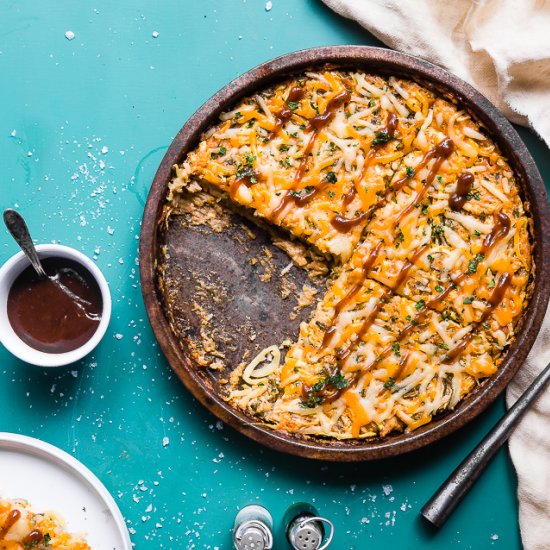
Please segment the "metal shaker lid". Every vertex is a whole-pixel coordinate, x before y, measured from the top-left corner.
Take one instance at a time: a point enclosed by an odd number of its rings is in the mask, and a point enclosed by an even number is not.
[[[233,539],[236,550],[270,550],[273,545],[273,541],[271,532],[269,529],[263,522],[255,520],[248,520],[243,523],[235,530]]]
[[[273,521],[271,515],[268,510],[261,506],[257,505],[249,505],[240,510],[235,519],[233,535],[234,548],[237,550],[270,550],[273,546],[273,540],[272,531]]]
[[[294,550],[323,550],[328,547],[332,539],[333,533],[333,524],[326,519],[318,516],[304,515],[306,516],[300,516],[293,521],[289,526],[287,534],[289,542]],[[324,532],[323,523],[326,523],[330,528],[330,533],[326,541],[323,544],[324,536]]]

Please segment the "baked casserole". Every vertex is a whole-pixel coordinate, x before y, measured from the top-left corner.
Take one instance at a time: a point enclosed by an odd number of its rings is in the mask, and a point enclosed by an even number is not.
[[[280,228],[291,242],[300,241],[325,263],[330,273],[328,288],[292,343],[274,342],[251,361],[243,361],[228,377],[227,401],[269,426],[294,434],[341,439],[382,437],[392,432],[409,432],[429,422],[436,415],[453,409],[482,381],[495,373],[515,335],[530,297],[532,282],[531,219],[514,172],[484,128],[452,98],[411,80],[352,71],[328,69],[300,74],[241,101],[204,134],[199,143],[174,170],[164,216],[177,214],[192,195],[207,194],[263,224]]]

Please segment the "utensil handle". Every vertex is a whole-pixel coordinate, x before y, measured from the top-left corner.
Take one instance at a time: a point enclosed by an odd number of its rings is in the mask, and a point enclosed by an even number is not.
[[[48,275],[45,272],[39,259],[27,226],[23,218],[16,210],[10,209],[6,209],[3,215],[5,224],[8,230],[13,237],[27,256],[36,271],[40,277],[45,277]]]
[[[442,526],[452,512],[475,482],[496,453],[509,437],[512,431],[528,408],[545,388],[550,381],[550,363],[539,375],[502,418],[479,444],[454,471],[433,496],[424,506],[421,510],[421,514],[436,527]]]

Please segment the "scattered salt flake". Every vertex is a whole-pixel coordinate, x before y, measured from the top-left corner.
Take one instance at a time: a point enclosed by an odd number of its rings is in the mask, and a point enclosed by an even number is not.
[[[30,157],[32,157],[33,154],[30,150],[28,153],[27,151],[27,156]]]
[[[384,495],[387,496],[388,496],[393,492],[393,488],[392,485],[383,485],[382,487]]]
[[[369,524],[370,522],[370,521],[367,517],[363,517],[362,519],[361,517],[361,524]]]
[[[104,161],[102,160],[99,161],[99,166],[102,171],[105,167],[106,166]]]
[[[71,39],[72,41],[75,37],[75,33],[74,32],[69,30],[65,32],[65,38],[70,41]]]
[[[267,1],[265,5],[265,9],[268,13],[272,8],[273,6],[271,1]]]
[[[499,535],[497,534],[492,534],[491,537],[491,539],[496,541],[497,540],[499,539]]]
[[[123,334],[119,333],[117,333],[114,335],[115,339],[120,340],[124,338]]]
[[[101,153],[105,155],[106,154],[107,154],[109,150],[107,146],[103,146],[101,150]]]
[[[145,512],[148,513],[152,512],[153,509],[152,504],[150,504],[146,507]]]
[[[78,371],[74,370],[70,371],[71,375],[75,378],[79,377],[78,376]]]
[[[16,137],[17,133],[15,129],[13,130],[12,131],[10,135],[12,136],[10,137]]]
[[[162,441],[162,443],[163,447],[167,447],[170,443],[170,442],[169,438],[165,436]]]
[[[158,38],[159,34],[159,32],[155,31],[152,33],[152,37],[154,38]]]
[[[115,231],[115,229],[109,226],[107,227],[107,231],[109,235],[113,235]]]

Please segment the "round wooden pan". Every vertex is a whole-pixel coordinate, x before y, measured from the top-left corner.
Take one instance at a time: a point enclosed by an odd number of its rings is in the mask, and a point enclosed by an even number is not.
[[[285,55],[256,67],[231,82],[210,99],[189,119],[176,136],[161,163],[150,191],[143,216],[139,256],[142,291],[152,328],[171,367],[196,398],[219,418],[253,440],[276,450],[308,458],[336,461],[358,461],[386,458],[417,449],[450,434],[477,416],[501,393],[525,359],[539,331],[548,303],[550,287],[550,213],[547,196],[541,177],[529,152],[512,126],[488,100],[469,85],[440,68],[416,58],[385,49],[360,46],[337,46],[311,49]],[[443,93],[451,94],[486,127],[517,174],[534,220],[534,247],[535,279],[533,293],[515,341],[508,351],[497,373],[485,381],[454,410],[411,433],[389,436],[383,439],[366,441],[360,440],[336,441],[295,436],[266,427],[227,404],[220,395],[219,375],[207,374],[191,361],[189,354],[170,328],[157,283],[156,271],[161,239],[159,222],[173,165],[182,160],[185,154],[196,145],[202,133],[218,119],[218,115],[241,98],[264,88],[290,74],[326,64],[338,67],[360,69],[384,75],[396,75],[431,84]],[[175,244],[185,252],[187,241],[196,247],[188,252],[191,256],[207,249],[192,239]],[[269,323],[277,330],[277,319],[263,319],[263,331],[269,331]],[[223,269],[223,264],[213,262],[210,269]],[[217,255],[206,252],[205,258]]]

